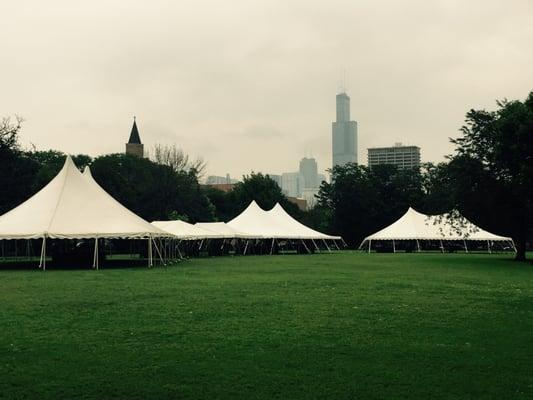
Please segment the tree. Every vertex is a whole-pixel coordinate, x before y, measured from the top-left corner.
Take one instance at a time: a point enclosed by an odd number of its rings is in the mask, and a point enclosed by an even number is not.
[[[156,163],[144,158],[122,154],[112,154],[96,158],[91,166],[93,176],[98,183],[116,199],[128,208],[148,221],[157,220],[166,220],[177,215],[185,216],[190,222],[203,221],[211,221],[214,217],[213,207],[201,189],[194,172],[175,171],[169,166]]]
[[[18,138],[22,125],[23,120],[17,117],[15,123],[11,122],[10,118],[4,118],[0,124],[0,215],[8,211],[22,203],[34,194],[33,185],[34,178],[38,168],[38,164],[26,156],[26,154],[21,150]]]
[[[171,167],[176,173],[181,172],[190,172],[195,171],[195,175],[199,178],[202,177],[205,172],[206,164],[200,157],[193,160],[183,150],[175,145],[166,145],[156,144],[150,155],[151,160],[159,164]]]
[[[533,91],[524,102],[503,100],[497,102],[498,109],[494,111],[478,110],[471,110],[466,114],[465,125],[461,128],[462,137],[451,140],[456,146],[456,151],[450,162],[450,173],[455,185],[455,201],[458,208],[468,219],[469,215],[476,215],[481,223],[474,221],[487,228],[496,227],[500,233],[511,235],[515,241],[517,249],[516,260],[526,260],[526,243],[531,234],[531,227],[533,220]]]

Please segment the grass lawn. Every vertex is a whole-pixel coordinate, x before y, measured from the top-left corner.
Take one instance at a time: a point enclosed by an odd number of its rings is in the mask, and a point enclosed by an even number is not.
[[[512,263],[511,255],[387,254],[344,253],[307,256],[257,256],[196,259],[166,268],[147,268],[51,271],[0,271],[0,398],[71,399],[125,398],[130,399],[218,399],[229,398],[256,399],[352,399],[416,399],[533,399],[533,265]]]

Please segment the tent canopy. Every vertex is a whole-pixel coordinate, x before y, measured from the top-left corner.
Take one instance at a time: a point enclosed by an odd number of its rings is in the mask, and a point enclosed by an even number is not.
[[[91,176],[88,170],[83,176],[68,155],[64,165],[58,174],[43,188],[30,198],[15,208],[0,217],[0,239],[27,239],[48,237],[61,239],[82,238],[141,238],[159,236],[168,236],[168,234],[150,224],[120,204],[99,186]]]
[[[340,239],[340,237],[326,235],[316,231],[300,223],[293,218],[278,204],[277,204],[268,212],[259,207],[255,201],[252,201],[246,209],[238,216],[228,222],[228,225],[243,232],[263,238],[276,239],[310,239],[314,240],[331,239]]]
[[[462,217],[460,229],[454,228],[449,221],[451,214],[433,215],[426,215],[409,208],[405,214],[399,219],[390,225],[379,231],[365,238],[363,243],[369,240],[461,240],[506,241],[512,241],[511,238],[496,235],[481,229],[474,224]]]
[[[152,225],[169,233],[180,239],[185,240],[197,240],[213,238],[222,238],[223,236],[210,230],[204,229],[202,227],[179,220],[173,220],[169,221],[153,221]]]
[[[205,230],[210,231],[217,235],[217,237],[224,238],[254,239],[261,237],[253,234],[246,233],[234,228],[223,222],[204,222],[202,223],[196,223],[195,226],[199,227]]]

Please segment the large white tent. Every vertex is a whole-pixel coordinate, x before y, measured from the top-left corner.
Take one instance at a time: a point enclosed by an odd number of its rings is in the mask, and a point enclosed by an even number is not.
[[[419,248],[419,241],[461,241],[465,243],[466,250],[466,241],[486,241],[490,250],[490,242],[504,242],[509,243],[514,247],[512,238],[496,235],[480,228],[462,216],[455,217],[458,222],[455,227],[451,222],[452,217],[448,214],[436,215],[428,215],[418,212],[410,207],[405,214],[399,219],[390,225],[375,233],[365,238],[361,244],[360,248],[367,242],[369,251],[373,241],[392,241],[394,249],[395,241],[408,240],[414,240]]]
[[[72,159],[68,156],[62,169],[45,187],[23,203],[0,217],[0,239],[43,239],[41,254],[41,264],[45,267],[46,238],[59,239],[138,238],[149,239],[149,249],[151,249],[152,238],[170,235],[144,220],[123,206],[101,188],[92,178],[89,171],[83,176],[75,166]],[[95,263],[97,251],[97,239],[95,245]]]
[[[264,210],[253,200],[243,212],[228,222],[227,225],[237,230],[241,231],[259,238],[270,239],[279,239],[296,238],[295,233],[282,227]]]
[[[266,213],[280,226],[286,227],[287,231],[292,231],[302,239],[321,240],[342,240],[341,236],[333,236],[322,233],[312,229],[301,223],[288,214],[278,202],[276,205]]]
[[[197,225],[191,224],[187,222],[179,220],[172,220],[168,221],[153,221],[151,224],[162,230],[171,234],[177,238],[181,240],[197,240],[217,238],[222,238],[223,236],[210,230],[204,229]]]

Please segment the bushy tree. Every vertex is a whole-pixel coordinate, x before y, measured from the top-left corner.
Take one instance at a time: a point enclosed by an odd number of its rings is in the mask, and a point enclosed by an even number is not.
[[[517,247],[517,260],[526,260],[526,241],[531,235],[533,220],[533,91],[525,101],[497,101],[497,111],[471,110],[467,113],[461,137],[452,141],[456,146],[456,152],[451,158],[449,169],[451,178],[454,183],[454,196],[457,207],[469,218],[487,228],[493,228],[499,233],[512,235]]]

